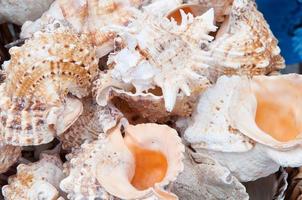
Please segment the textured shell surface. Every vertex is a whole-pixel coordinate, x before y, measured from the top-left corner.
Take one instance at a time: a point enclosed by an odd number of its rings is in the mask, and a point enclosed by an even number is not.
[[[219,78],[215,86],[209,89],[200,97],[198,109],[193,116],[185,133],[185,138],[197,152],[206,153],[212,156],[216,159],[224,166],[228,167],[233,174],[241,181],[248,181],[267,176],[277,171],[280,166],[286,166],[295,167],[300,166],[302,162],[300,142],[300,127],[298,122],[301,118],[299,104],[298,102],[301,98],[298,91],[301,86],[301,76],[291,74],[289,75],[267,76],[256,76],[252,79],[237,76],[229,77],[223,76]],[[294,102],[289,105],[288,102]]]
[[[99,139],[89,143],[84,143],[80,148],[69,155],[69,162],[66,166],[67,177],[62,181],[60,186],[62,190],[68,193],[68,198],[73,199],[84,198],[95,198],[112,199],[114,196],[123,199],[178,199],[175,195],[162,189],[175,179],[183,169],[182,160],[184,149],[180,139],[175,131],[167,126],[154,124],[140,124],[135,126],[131,125],[127,125],[124,129],[124,138],[119,128],[116,128],[110,132],[109,136],[105,138],[101,136]],[[165,135],[165,139],[163,141],[163,135]]]
[[[213,59],[208,63],[211,67],[211,75],[214,80],[221,74],[232,75],[232,74],[245,75],[269,74],[271,72],[279,70],[285,67],[284,60],[280,54],[280,50],[277,44],[277,40],[273,35],[269,27],[262,14],[257,9],[254,1],[246,0],[234,0],[231,8],[230,9],[230,14],[226,17],[216,35],[214,40],[209,47],[209,51]]]
[[[22,199],[26,200],[49,199],[55,199],[59,198],[60,194],[59,183],[64,178],[62,162],[58,157],[51,155],[44,154],[41,160],[37,162],[26,165],[21,163],[17,168],[17,174],[10,177],[8,181],[8,185],[3,186],[2,191],[4,197],[8,200]]]
[[[177,25],[175,21],[169,21],[168,19],[159,17],[149,14],[144,14],[136,20],[130,23],[128,27],[107,26],[103,29],[111,32],[115,32],[120,36],[115,39],[116,48],[114,52],[109,55],[108,62],[110,69],[107,73],[114,80],[112,86],[119,85],[121,89],[127,90],[120,85],[124,84],[127,89],[130,83],[135,89],[135,93],[148,93],[157,87],[161,90],[165,103],[165,107],[167,111],[171,112],[174,108],[177,97],[179,93],[189,96],[195,91],[204,89],[208,85],[207,74],[207,65],[205,65],[203,59],[208,59],[206,52],[198,47],[202,44],[207,45],[210,40],[214,38],[207,34],[217,28],[213,24],[214,17],[213,10],[209,10],[208,12],[201,16],[195,18],[190,14],[182,13],[183,21],[182,25]],[[97,91],[100,93],[110,85],[106,84]],[[102,79],[102,73],[99,78]],[[100,99],[104,98],[99,95]]]
[[[1,145],[0,143],[0,173],[2,173],[6,172],[9,168],[11,166],[15,163],[16,163],[19,157],[21,157],[21,147],[14,146],[10,145],[7,145],[2,143]]]
[[[44,1],[36,0],[2,0],[0,3],[0,21],[4,22],[6,21],[20,25],[22,25],[25,21],[30,20],[34,20],[40,17],[43,13],[45,11],[49,8],[50,4],[55,0],[42,0]]]
[[[77,99],[83,97],[89,94],[91,90],[91,83],[93,78],[97,72],[97,62],[94,48],[90,46],[85,35],[78,35],[70,28],[59,22],[55,22],[48,26],[41,32],[35,33],[34,37],[26,41],[24,45],[20,47],[14,47],[10,49],[11,59],[3,64],[7,78],[0,87],[2,97],[0,104],[1,126],[1,131],[4,136],[5,143],[17,145],[35,145],[51,141],[55,135],[63,132],[75,121],[82,111],[82,103]]]
[[[137,11],[136,7],[143,5],[144,1],[138,0],[56,0],[51,6],[49,10],[44,13],[41,18],[33,22],[29,21],[24,24],[22,28],[21,37],[30,37],[35,32],[39,30],[53,20],[65,20],[70,23],[79,32],[87,34],[91,43],[97,47],[97,56],[99,58],[109,53],[113,48],[113,40],[114,34],[107,32],[106,34],[99,30],[104,26],[112,24],[121,25],[126,25],[133,19],[134,19]]]
[[[85,140],[91,141],[97,139],[100,134],[104,134],[112,128],[115,127],[123,116],[114,106],[108,105],[103,107],[98,105],[92,97],[85,97],[82,102],[83,102],[83,112],[81,115],[73,125],[60,136],[62,143],[62,148],[65,149],[78,148],[83,144]]]

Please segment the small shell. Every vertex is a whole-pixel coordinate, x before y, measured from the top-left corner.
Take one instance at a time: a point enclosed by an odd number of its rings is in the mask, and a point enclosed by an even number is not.
[[[78,32],[87,34],[91,43],[97,46],[97,57],[99,58],[109,53],[113,48],[113,39],[115,35],[111,33],[103,33],[99,30],[105,26],[110,24],[125,25],[135,17],[137,11],[134,7],[138,7],[143,3],[139,0],[112,0],[108,1],[92,0],[56,0],[51,6],[48,11],[44,13],[42,17],[34,22],[27,21],[22,28],[21,37],[25,38],[31,36],[35,32],[39,30],[53,20],[65,20],[70,23]]]
[[[2,0],[0,3],[0,23],[6,22],[6,21],[20,25],[22,25],[25,21],[30,20],[34,20],[41,16],[42,15],[44,11],[48,9],[50,5],[54,0],[42,0],[44,1],[38,0]]]
[[[208,63],[211,67],[211,80],[214,80],[222,74],[229,75],[237,74],[238,75],[252,75],[267,74],[281,69],[285,67],[284,60],[280,54],[280,50],[277,45],[277,41],[270,30],[268,25],[261,13],[257,9],[254,1],[246,0],[234,0],[229,16],[225,19],[217,33],[214,41],[210,44],[209,51],[213,59]]]
[[[207,65],[203,64],[207,57],[206,52],[199,48],[201,44],[206,45],[213,38],[207,34],[212,31],[217,29],[213,24],[214,16],[213,10],[210,10],[200,17],[194,18],[192,15],[183,13],[183,23],[179,26],[173,21],[171,22],[167,19],[158,17],[148,14],[144,14],[128,26],[127,28],[114,26],[103,28],[110,32],[115,32],[119,37],[115,38],[116,48],[115,52],[109,55],[108,64],[110,69],[105,76],[101,74],[99,79],[108,79],[108,76],[113,80],[110,86],[116,86],[129,92],[129,85],[135,88],[135,94],[147,93],[151,93],[151,89],[160,88],[167,112],[171,112],[175,106],[178,95],[189,96],[197,90],[200,91],[208,85],[207,74]],[[107,89],[109,85],[108,82],[100,80],[107,83],[101,86],[97,93],[103,94],[103,90]]]
[[[142,124],[134,126],[130,125],[125,127],[124,134],[124,138],[118,127],[114,129],[107,138],[100,139],[89,144],[83,144],[80,150],[72,155],[67,169],[69,176],[61,182],[61,188],[68,193],[68,198],[73,199],[78,199],[83,197],[90,198],[97,198],[109,199],[113,196],[124,199],[151,199],[155,198],[160,199],[178,199],[173,194],[163,190],[163,188],[176,179],[177,175],[183,170],[182,155],[184,151],[184,147],[181,143],[180,139],[177,135],[176,131],[164,125],[150,124]]]
[[[81,116],[77,120],[69,129],[60,136],[62,143],[62,149],[68,149],[80,147],[80,145],[84,143],[85,140],[91,141],[97,139],[99,135],[105,133],[112,128],[116,126],[119,121],[123,116],[114,106],[108,105],[104,107],[100,106],[94,101],[92,97],[88,97],[83,99],[83,112]]]
[[[82,104],[77,98],[81,98],[89,94],[91,90],[91,82],[97,71],[97,62],[94,49],[88,44],[87,37],[75,34],[73,30],[57,22],[48,27],[44,32],[37,32],[34,37],[27,41],[20,47],[14,47],[10,49],[11,60],[6,62],[3,66],[7,75],[7,79],[0,87],[1,98],[0,105],[1,124],[0,129],[4,137],[5,142],[9,144],[25,146],[26,145],[36,145],[50,142],[55,135],[63,132],[75,121],[82,111]],[[68,93],[73,94],[76,98],[67,95]]]
[[[32,163],[28,165],[20,164],[17,168],[17,174],[9,178],[8,184],[2,188],[2,193],[6,200],[14,200],[19,199],[30,200],[45,199],[49,200],[52,199],[56,199],[60,196],[59,184],[63,177],[62,164],[60,160],[56,156],[44,155],[41,160],[35,163]]]
[[[221,165],[228,167],[233,174],[241,181],[251,181],[271,174],[277,171],[280,166],[285,166],[296,167],[302,165],[301,130],[299,123],[302,119],[301,112],[302,109],[299,102],[302,97],[299,92],[302,86],[302,76],[290,74],[292,75],[266,76],[256,76],[252,79],[235,76],[229,78],[224,76],[220,77],[215,86],[209,89],[201,96],[197,111],[193,116],[188,128],[185,132],[185,138],[198,152],[210,155],[221,163]]]
[[[21,147],[18,147],[9,145],[1,144],[0,147],[0,173],[3,173],[7,171],[9,167],[15,163],[21,155]]]

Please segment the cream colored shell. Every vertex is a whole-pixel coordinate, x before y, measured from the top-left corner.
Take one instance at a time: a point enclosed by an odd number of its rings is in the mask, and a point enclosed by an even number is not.
[[[8,184],[2,188],[2,193],[6,200],[14,200],[18,199],[27,200],[33,200],[42,199],[53,200],[59,198],[60,194],[59,185],[60,181],[64,178],[62,164],[60,159],[55,156],[44,154],[40,161],[26,165],[21,163],[17,168],[17,174],[9,178]]]
[[[55,22],[50,25],[42,32],[38,32],[21,47],[14,47],[10,49],[11,59],[3,64],[7,78],[4,83],[0,86],[0,92],[2,97],[0,103],[0,112],[1,120],[0,129],[6,143],[17,145],[35,145],[50,142],[55,135],[63,132],[75,121],[82,111],[82,103],[77,99],[83,97],[89,94],[91,90],[91,83],[97,71],[97,61],[95,57],[95,49],[89,45],[86,35],[77,35],[71,28],[65,26],[59,22]]]

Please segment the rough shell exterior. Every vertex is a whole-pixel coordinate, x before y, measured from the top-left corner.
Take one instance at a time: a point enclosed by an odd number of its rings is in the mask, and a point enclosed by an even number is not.
[[[114,26],[103,28],[110,32],[115,32],[120,36],[115,39],[116,48],[113,54],[109,54],[108,63],[110,69],[107,73],[113,80],[111,85],[119,87],[126,90],[131,84],[135,89],[135,94],[146,93],[150,93],[151,90],[157,87],[161,90],[165,103],[165,107],[168,112],[173,111],[177,97],[180,93],[186,96],[190,96],[195,90],[201,90],[207,86],[208,82],[206,77],[207,73],[207,65],[205,65],[203,60],[208,58],[205,52],[198,47],[202,44],[206,45],[213,38],[207,34],[217,28],[213,25],[214,18],[213,13],[213,9],[201,16],[196,18],[189,14],[187,15],[183,13],[183,22],[180,26],[173,21],[148,14],[144,14],[128,26],[127,28]],[[101,86],[104,89],[108,88],[108,84],[106,87]],[[97,92],[102,93],[102,89]],[[200,34],[192,34],[197,32]],[[120,85],[124,84],[124,88]]]
[[[1,144],[0,147],[0,173],[3,173],[7,171],[9,167],[15,163],[21,155],[21,147],[18,147],[9,145]]]
[[[21,25],[26,21],[29,20],[34,20],[38,18],[42,15],[44,11],[48,9],[50,5],[54,0],[42,0],[44,1],[36,0],[2,0],[0,3],[0,23],[8,21],[9,22]]]
[[[0,109],[1,122],[0,129],[6,143],[17,145],[35,145],[50,142],[56,134],[59,134],[66,130],[82,112],[82,103],[77,99],[85,96],[89,94],[91,90],[91,82],[97,71],[97,63],[94,48],[89,45],[86,35],[78,35],[71,29],[57,22],[49,26],[42,32],[38,32],[21,47],[14,47],[10,49],[11,60],[4,63],[3,67],[8,77],[0,87],[1,94]],[[77,98],[71,97],[67,94],[71,94]]]
[[[161,191],[163,187],[174,181],[183,168],[182,159],[182,153],[184,149],[175,131],[167,126],[152,124],[142,124],[135,126],[129,125],[125,127],[125,135],[123,139],[119,128],[114,129],[107,138],[101,138],[91,143],[84,143],[81,148],[69,155],[69,162],[66,166],[66,172],[68,175],[61,183],[61,189],[68,193],[68,199],[91,198],[113,199],[113,195],[123,199],[165,199],[160,196],[165,195],[175,198],[175,196],[164,191]],[[160,182],[155,184],[154,189],[150,188],[143,190],[138,190],[131,185],[130,182],[134,175],[135,171],[135,165],[134,156],[130,150],[131,147],[126,146],[124,141],[133,139],[140,144],[141,148],[152,150],[152,149],[160,151],[164,149],[168,164],[168,168],[164,179]],[[168,139],[160,141],[158,137],[165,137]],[[173,146],[166,147],[170,142]]]
[[[66,131],[60,136],[62,143],[62,148],[67,149],[78,148],[83,144],[85,140],[91,141],[97,139],[100,134],[105,134],[109,130],[117,125],[119,121],[123,116],[114,106],[108,105],[104,107],[98,105],[92,97],[87,97],[83,99],[83,112],[74,124]]]
[[[241,181],[250,181],[267,176],[277,171],[280,166],[287,166],[296,167],[302,164],[300,141],[299,137],[291,139],[287,141],[280,141],[272,137],[270,132],[264,132],[258,125],[256,114],[258,110],[256,106],[261,104],[261,98],[270,98],[270,105],[277,103],[282,99],[286,102],[295,102],[294,99],[299,99],[296,92],[301,86],[301,76],[295,75],[281,75],[279,76],[261,76],[250,79],[246,77],[240,77],[234,76],[229,78],[224,76],[219,78],[215,86],[209,89],[201,96],[197,110],[193,116],[185,133],[185,138],[198,152],[207,154],[218,160],[222,165],[227,167]],[[281,112],[273,112],[272,115],[283,117],[283,105],[290,109],[292,105],[286,104],[279,104]],[[290,119],[299,121],[301,117],[298,113],[300,108],[294,107],[297,112],[296,119]],[[281,128],[288,125],[286,123],[273,125]],[[265,92],[259,98],[258,90]],[[276,96],[270,96],[272,91],[276,92]],[[281,123],[278,120],[274,123]]]
[[[214,40],[209,47],[210,54],[213,59],[208,63],[211,67],[211,79],[214,80],[222,74],[231,75],[235,74],[242,75],[252,75],[267,74],[281,69],[285,67],[284,60],[280,54],[280,50],[277,45],[277,41],[270,30],[268,25],[263,16],[257,9],[254,1],[246,0],[234,0],[230,11],[230,15],[225,19],[217,33]]]
[[[12,200],[21,199],[28,200],[47,199],[47,200],[59,198],[60,194],[59,185],[60,181],[64,178],[63,172],[63,168],[61,160],[55,156],[45,154],[40,161],[26,165],[21,163],[17,168],[17,174],[9,178],[8,184],[2,188],[2,193],[6,200]]]

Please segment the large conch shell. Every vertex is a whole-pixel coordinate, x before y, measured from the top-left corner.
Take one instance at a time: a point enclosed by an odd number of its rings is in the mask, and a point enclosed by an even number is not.
[[[37,31],[54,20],[65,20],[72,24],[72,25],[78,32],[87,34],[91,43],[97,46],[97,57],[99,58],[109,53],[113,48],[113,38],[116,36],[110,32],[104,33],[99,30],[104,26],[114,24],[123,26],[128,24],[132,20],[134,19],[138,11],[134,8],[143,5],[143,1],[139,0],[90,0],[56,0],[51,6],[49,10],[44,13],[41,18],[34,22],[28,21],[22,27],[21,38],[30,37],[33,33]]]
[[[301,124],[302,116],[302,108],[300,104],[302,97],[301,93],[299,92],[302,87],[302,76],[291,74],[290,75],[268,76],[256,76],[252,79],[237,76],[229,77],[223,76],[219,78],[215,86],[209,89],[201,95],[197,109],[189,123],[187,130],[185,132],[185,138],[197,152],[208,154],[212,156],[216,159],[224,166],[228,167],[233,174],[242,181],[251,181],[271,174],[277,171],[280,166],[285,166],[296,167],[302,165],[302,157],[301,138],[302,128]]]
[[[97,101],[100,105],[104,105],[105,94],[112,86],[123,90],[127,92],[133,92],[137,99],[142,98],[139,96],[145,96],[145,100],[138,101],[134,100],[128,100],[132,98],[130,94],[127,94],[128,97],[122,98],[128,102],[132,101],[141,102],[146,105],[138,104],[135,105],[140,109],[145,109],[142,107],[161,107],[165,106],[165,110],[173,113],[173,109],[177,107],[178,102],[185,104],[181,99],[185,96],[194,98],[208,85],[207,74],[207,65],[202,64],[208,57],[206,52],[199,48],[201,44],[206,45],[213,37],[207,34],[217,28],[213,25],[214,15],[213,10],[210,10],[203,15],[195,18],[192,15],[183,13],[183,22],[180,26],[173,21],[148,14],[144,14],[138,19],[131,23],[127,28],[114,26],[105,27],[104,30],[115,33],[120,36],[115,39],[116,47],[115,51],[109,55],[108,61],[109,69],[107,72],[101,73],[97,93]],[[159,117],[165,117],[166,113],[161,111]],[[156,99],[154,105],[147,105],[153,103],[153,99]],[[156,105],[159,101],[162,106]],[[192,100],[188,98],[188,101]]]
[[[21,163],[17,168],[17,174],[13,176],[9,177],[8,185],[3,186],[2,191],[3,195],[6,200],[15,200],[19,199],[30,200],[44,199],[51,200],[58,199],[62,192],[60,194],[59,184],[64,176],[63,172],[63,168],[61,160],[57,157],[52,155],[43,154],[41,160],[37,162],[26,165]]]
[[[0,92],[2,97],[0,103],[0,112],[1,120],[0,129],[6,143],[10,144],[23,146],[28,145],[35,145],[49,142],[53,139],[55,135],[63,132],[75,121],[82,111],[82,103],[76,98],[81,98],[88,95],[91,90],[91,83],[97,71],[97,61],[95,55],[95,49],[90,46],[86,36],[77,34],[71,29],[57,22],[49,26],[44,32],[38,32],[21,47],[14,47],[10,49],[11,60],[6,62],[3,66],[7,75],[7,79],[0,87]]]
[[[98,105],[93,98],[91,96],[83,98],[83,103],[83,112],[74,124],[66,131],[60,136],[60,141],[61,139],[63,149],[70,149],[79,147],[83,144],[85,140],[92,141],[97,139],[100,134],[104,134],[112,128],[116,126],[121,118],[123,117],[122,113],[112,105],[108,105],[104,107]]]
[[[6,22],[6,21],[20,25],[22,25],[25,21],[30,20],[34,20],[38,18],[42,15],[44,11],[48,9],[50,5],[54,0],[42,0],[44,1],[38,0],[2,0],[0,3],[0,23]]]
[[[177,132],[165,125],[151,124],[140,124],[135,126],[131,125],[127,125],[121,134],[120,128],[115,128],[107,138],[100,139],[91,143],[84,143],[78,151],[72,155],[67,169],[69,176],[62,181],[60,186],[64,191],[68,193],[68,198],[73,199],[79,199],[83,197],[108,199],[111,195],[123,199],[147,199],[151,198],[164,199],[177,199],[176,195],[164,190],[164,187],[176,179],[178,174],[183,170],[183,165],[182,161],[184,149],[180,139],[177,135]]]

